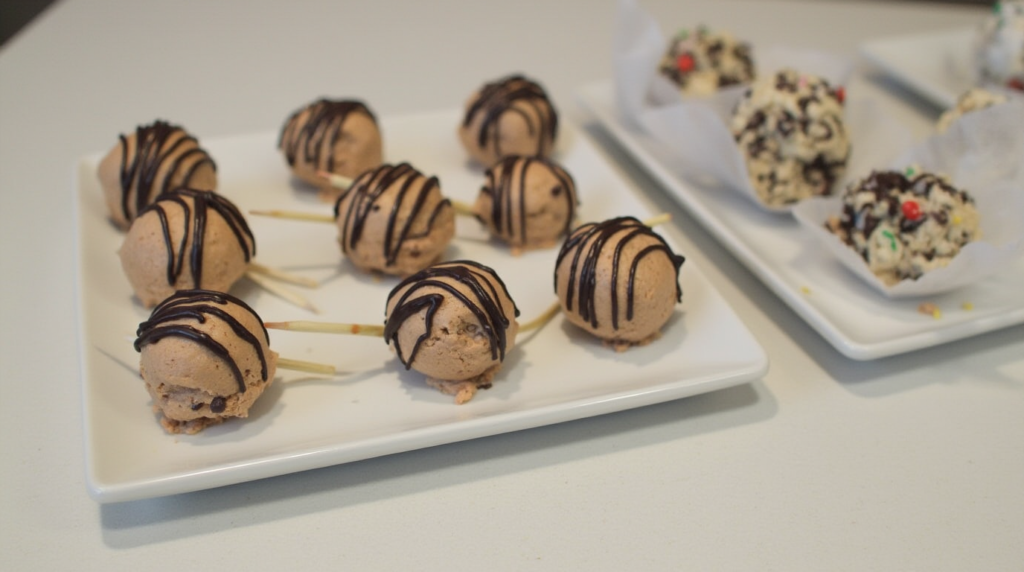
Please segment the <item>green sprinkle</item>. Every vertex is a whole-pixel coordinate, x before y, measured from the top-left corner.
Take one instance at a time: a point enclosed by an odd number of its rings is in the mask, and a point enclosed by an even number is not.
[[[882,233],[883,236],[889,239],[891,248],[895,252],[897,249],[895,236],[888,230],[884,230]]]
[[[688,37],[689,33],[687,29],[682,29],[678,32],[677,36],[679,40],[684,40]]]
[[[907,167],[905,171],[905,176],[909,178],[910,177],[912,177],[915,173],[915,171],[913,167]]]

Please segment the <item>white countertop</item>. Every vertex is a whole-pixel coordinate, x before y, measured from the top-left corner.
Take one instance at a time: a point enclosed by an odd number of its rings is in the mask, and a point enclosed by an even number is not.
[[[77,569],[92,561],[117,569],[291,569],[884,570],[1021,570],[1024,556],[1024,326],[893,358],[857,363],[838,354],[660,191],[574,104],[575,89],[609,76],[614,2],[269,2],[147,2],[61,1],[0,50],[0,308],[0,569]],[[568,118],[584,125],[652,207],[674,215],[669,234],[702,269],[763,345],[772,361],[768,375],[752,384],[635,410],[173,497],[99,506],[87,494],[84,480],[81,399],[76,329],[75,230],[70,196],[75,159],[106,148],[115,134],[156,117],[174,118],[205,138],[278,129],[285,113],[320,94],[357,95],[383,115],[458,107],[480,82],[519,70],[541,79]],[[849,53],[867,38],[972,25],[985,11],[930,2],[698,1],[643,2],[668,29],[696,21],[726,27],[757,45],[782,43]],[[869,69],[860,69],[852,85],[872,94],[921,132],[938,111]]]

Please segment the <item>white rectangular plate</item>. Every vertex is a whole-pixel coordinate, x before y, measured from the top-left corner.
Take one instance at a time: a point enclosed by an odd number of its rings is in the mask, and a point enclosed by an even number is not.
[[[1012,267],[978,284],[927,299],[941,309],[941,319],[919,313],[917,309],[922,300],[889,300],[844,268],[822,248],[810,242],[792,216],[768,213],[737,192],[726,189],[700,188],[687,181],[673,165],[672,157],[654,140],[623,122],[616,108],[611,83],[604,82],[587,86],[580,90],[579,98],[606,130],[682,205],[742,262],[799,315],[845,356],[860,360],[874,359],[932,346],[1024,322],[1024,260],[1018,260]]]
[[[168,435],[159,427],[138,370],[138,354],[131,348],[136,327],[150,313],[134,301],[116,253],[124,236],[108,222],[95,173],[99,155],[81,159],[76,178],[80,252],[80,334],[88,487],[99,502],[123,501],[197,490],[596,415],[676,399],[751,381],[767,372],[767,356],[736,315],[691,262],[682,268],[683,302],[657,342],[619,354],[558,318],[541,330],[521,335],[492,386],[464,406],[426,386],[420,373],[404,371],[382,339],[272,331],[272,347],[284,357],[334,364],[343,373],[329,379],[283,370],[245,420],[234,420],[193,435]],[[398,279],[361,274],[341,258],[334,225],[249,216],[249,222],[257,239],[257,261],[322,280],[321,288],[304,292],[323,314],[318,317],[271,296],[244,279],[232,289],[269,321],[313,319],[382,324],[386,296]],[[202,141],[218,163],[220,191],[243,209],[297,209],[330,213],[330,206],[316,201],[313,192],[293,182],[275,146],[276,133]],[[482,170],[469,164],[453,133],[461,115],[455,111],[382,120],[388,161],[408,161],[426,173],[438,175],[446,195],[470,203],[483,182]],[[446,258],[471,258],[492,266],[505,280],[526,321],[539,314],[553,302],[553,272],[556,249],[511,256],[506,247],[488,240],[476,221],[462,217]],[[558,158],[577,180],[583,220],[598,220],[620,215],[648,216],[632,190],[606,163],[586,136],[568,124],[561,131]]]
[[[943,109],[954,106],[959,96],[974,84],[971,69],[971,42],[973,29],[968,28],[884,38],[869,41],[861,45],[860,52],[868,60],[890,76]]]

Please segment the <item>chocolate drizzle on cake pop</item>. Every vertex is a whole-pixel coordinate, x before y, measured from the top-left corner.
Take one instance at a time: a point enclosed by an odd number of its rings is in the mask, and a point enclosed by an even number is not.
[[[301,146],[302,157],[306,162],[316,164],[320,168],[333,173],[335,167],[332,149],[342,136],[344,123],[349,115],[355,113],[363,113],[376,123],[376,117],[363,102],[356,100],[342,100],[334,101],[323,98],[294,112],[288,119],[279,136],[278,147],[284,151],[288,164],[294,166]],[[299,121],[301,115],[308,110],[309,114],[304,123]]]
[[[119,135],[121,152],[120,185],[122,193],[121,202],[122,213],[127,221],[132,220],[130,205],[131,201],[130,196],[133,185],[135,189],[134,211],[139,214],[150,203],[158,174],[168,161],[175,157],[166,170],[159,190],[160,194],[168,192],[175,174],[187,164],[187,168],[181,176],[181,185],[188,186],[193,174],[204,165],[208,165],[215,171],[217,166],[204,149],[199,147],[196,138],[186,133],[184,129],[157,119],[152,125],[136,127],[135,152],[129,157],[128,138],[124,135]],[[196,143],[195,147],[178,154],[179,149],[189,143]],[[175,134],[180,134],[176,140],[168,144]],[[188,160],[198,157],[189,164]]]
[[[202,287],[202,274],[204,242],[210,208],[220,215],[231,230],[243,252],[247,263],[255,253],[255,242],[254,237],[243,216],[234,204],[216,193],[185,188],[180,188],[174,191],[160,195],[157,200],[140,212],[140,216],[149,211],[155,211],[160,221],[168,259],[167,266],[167,280],[170,285],[175,284],[183,271],[186,245],[191,234],[192,240],[191,248],[189,252],[189,264],[193,279],[193,288]],[[180,243],[176,245],[172,242],[166,203],[176,204],[184,212],[183,223],[183,231]],[[192,201],[192,208],[188,203],[183,197],[190,197]]]
[[[478,147],[486,147],[489,138],[494,144],[496,153],[500,158],[503,154],[501,147],[500,118],[505,113],[514,113],[520,116],[528,126],[530,134],[537,137],[537,148],[534,154],[540,157],[549,154],[557,134],[558,122],[557,115],[544,89],[538,84],[520,75],[513,75],[484,85],[475,101],[468,107],[463,120],[463,128],[468,128],[478,113],[483,113],[484,117],[476,137]],[[532,117],[523,107],[531,108],[539,123],[535,124]]]
[[[510,324],[510,318],[505,315],[500,302],[499,293],[492,282],[484,276],[489,275],[500,287],[505,298],[511,300],[505,284],[491,268],[472,261],[463,260],[443,263],[425,269],[403,280],[388,295],[388,306],[393,297],[404,288],[409,287],[398,300],[385,325],[384,340],[394,344],[397,356],[406,369],[410,369],[423,342],[431,336],[434,316],[441,304],[447,299],[463,304],[477,319],[484,334],[488,339],[492,359],[504,360],[507,343],[506,331]],[[398,341],[398,331],[405,321],[416,315],[426,308],[424,333],[418,337],[406,358]],[[436,288],[445,291],[417,295],[423,288]],[[456,288],[456,284],[464,286],[471,291],[468,295]],[[513,303],[515,317],[519,317],[519,311]]]
[[[395,265],[405,240],[425,237],[430,233],[439,214],[446,208],[452,208],[450,200],[446,198],[436,204],[423,231],[416,234],[410,234],[413,224],[431,193],[440,187],[437,177],[426,177],[406,162],[396,165],[384,165],[363,174],[353,182],[352,186],[336,201],[334,209],[335,219],[341,222],[341,244],[343,252],[350,253],[362,238],[368,215],[380,210],[383,195],[394,185],[401,184],[390,210],[383,245],[383,252],[387,265]],[[341,213],[341,204],[351,198],[345,213]],[[417,182],[421,182],[417,191],[412,190]],[[404,217],[404,223],[399,224],[400,217]]]
[[[266,382],[268,375],[267,359],[258,338],[229,313],[218,307],[232,303],[248,311],[262,327],[262,322],[254,310],[239,299],[225,293],[199,289],[178,291],[154,308],[150,318],[139,325],[134,348],[140,352],[145,345],[154,344],[167,337],[179,337],[188,339],[202,346],[223,360],[227,364],[238,384],[240,393],[247,391],[244,377],[237,364],[225,347],[211,335],[190,325],[178,322],[182,320],[193,320],[203,325],[209,316],[219,318],[240,338],[250,345],[259,357],[261,364],[261,379]],[[269,335],[264,327],[262,331],[266,344],[269,344]]]
[[[528,243],[527,234],[527,171],[536,164],[543,164],[560,183],[549,191],[555,197],[561,196],[566,202],[568,210],[562,231],[562,235],[568,232],[574,219],[577,200],[574,181],[567,171],[549,160],[539,157],[507,156],[486,172],[487,181],[481,192],[491,196],[491,220],[500,235],[510,237],[513,241],[523,244]],[[519,218],[517,238],[513,227],[516,214]],[[518,180],[518,186],[513,187],[513,180]]]
[[[612,254],[611,295],[611,312],[613,329],[618,329],[618,313],[621,285],[619,274],[620,264],[624,248],[631,241],[641,236],[653,237],[657,242],[641,249],[629,263],[629,274],[625,280],[626,320],[632,320],[633,316],[635,282],[637,267],[646,256],[659,252],[664,253],[675,267],[677,301],[681,301],[682,291],[678,284],[678,272],[685,258],[674,253],[662,237],[634,217],[618,217],[598,223],[587,223],[577,228],[564,243],[557,257],[556,269],[567,255],[572,254],[565,305],[567,310],[572,311],[576,300],[576,313],[594,327],[598,327],[595,303],[598,283],[597,272],[603,251],[617,233],[626,233],[615,245]],[[557,275],[555,289],[557,294]]]

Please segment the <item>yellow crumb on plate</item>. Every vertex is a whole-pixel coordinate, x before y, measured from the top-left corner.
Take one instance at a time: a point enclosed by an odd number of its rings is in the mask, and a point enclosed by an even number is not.
[[[941,319],[941,312],[939,308],[934,303],[928,302],[922,302],[917,309],[918,312],[927,315],[931,315],[935,319]]]

